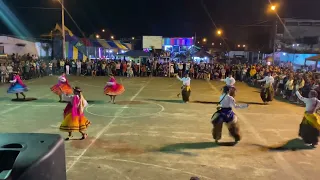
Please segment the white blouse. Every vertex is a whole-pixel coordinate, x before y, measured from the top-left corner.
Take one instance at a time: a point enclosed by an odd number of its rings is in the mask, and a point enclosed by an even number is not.
[[[59,76],[58,80],[59,78],[59,81],[64,82],[66,82],[66,78],[62,76]]]
[[[112,86],[116,84],[115,82],[107,82],[106,85],[108,86]]]
[[[186,77],[181,78],[177,76],[177,79],[183,82],[183,85],[188,86],[190,86],[191,82],[191,81],[190,77],[184,78]]]
[[[257,81],[260,82],[261,82],[265,81],[267,85],[268,84],[273,84],[274,82],[274,78],[271,76],[267,76],[263,79]]]
[[[296,91],[296,94],[298,98],[306,104],[306,108],[305,106],[306,111],[310,113],[314,113],[316,109],[317,110],[320,106],[320,102],[316,97],[312,98],[308,98],[302,97],[300,93],[298,92],[300,91]]]
[[[221,101],[220,104],[221,107],[224,108],[236,108],[240,107],[236,104],[235,100],[232,96],[223,94],[222,96],[221,94],[219,101]]]
[[[73,103],[73,98],[74,96],[78,96],[78,98],[81,98],[77,95],[69,95],[69,96],[65,94],[62,94],[62,100],[68,102]],[[88,106],[88,102],[84,99],[84,107]],[[79,103],[78,106],[80,105]]]

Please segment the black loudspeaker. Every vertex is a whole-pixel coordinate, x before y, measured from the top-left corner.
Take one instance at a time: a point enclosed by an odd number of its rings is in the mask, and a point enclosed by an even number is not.
[[[64,141],[60,135],[56,134],[27,134],[29,133],[21,134],[12,134],[0,134],[0,180],[66,180],[66,171],[65,154]]]

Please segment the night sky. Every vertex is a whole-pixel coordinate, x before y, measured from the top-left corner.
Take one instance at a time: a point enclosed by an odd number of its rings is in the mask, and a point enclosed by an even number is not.
[[[143,0],[65,0],[65,6],[86,36],[104,29],[109,29],[117,38],[147,35],[158,35],[170,37],[191,37],[196,32],[198,37],[202,37],[213,38],[215,29],[207,13],[205,12],[200,0],[161,0],[159,1]],[[253,24],[262,21],[272,19],[271,15],[266,13],[269,1],[267,0],[203,0],[212,18],[220,29],[222,28],[226,37],[231,41],[238,42],[245,42],[249,41],[249,35],[256,31],[259,36],[259,32],[268,32],[267,27],[252,27],[250,28],[238,26]],[[33,36],[37,37],[41,34],[49,32],[54,26],[56,22],[61,22],[61,12],[57,10],[38,9],[26,8],[24,7],[34,7],[57,8],[61,7],[58,2],[51,0],[3,0],[31,33]],[[320,6],[320,0],[283,0],[277,2],[281,4],[280,17],[287,17],[320,19],[320,14],[318,9]],[[81,37],[81,33],[66,14],[66,25],[76,34]],[[3,22],[0,21],[0,34],[12,34]]]

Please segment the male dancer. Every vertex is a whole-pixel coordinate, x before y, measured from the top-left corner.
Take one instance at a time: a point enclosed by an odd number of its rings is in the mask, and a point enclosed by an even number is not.
[[[272,101],[273,99],[274,93],[273,82],[274,84],[274,79],[269,71],[268,76],[267,75],[264,79],[258,80],[256,81],[261,82],[266,82],[261,91],[260,96],[264,103],[264,104],[268,104],[267,103]]]
[[[177,79],[181,81],[182,81],[183,85],[182,84],[181,90],[182,98],[185,103],[188,103],[189,102],[189,98],[191,93],[190,83],[191,85],[191,79],[188,75],[186,72],[183,78],[181,78],[178,76],[176,76]],[[177,96],[179,97],[180,96],[180,92]]]
[[[309,93],[308,98],[302,97],[298,90],[297,92],[296,90],[296,94],[298,98],[299,99],[306,104],[304,116],[299,129],[299,135],[308,146],[314,147],[319,144],[318,143],[318,139],[320,130],[320,117],[316,112],[317,110],[320,106],[320,102],[317,98],[318,94],[315,90],[311,90]]]
[[[220,97],[219,107],[218,107],[216,112],[213,115],[211,119],[212,121],[213,126],[212,135],[215,140],[216,144],[221,138],[223,123],[227,123],[229,131],[231,136],[234,138],[236,144],[241,139],[238,121],[238,119],[234,112],[233,112],[232,108],[240,108],[240,106],[235,103],[235,99],[230,95],[230,87],[226,86],[223,89],[223,93]]]

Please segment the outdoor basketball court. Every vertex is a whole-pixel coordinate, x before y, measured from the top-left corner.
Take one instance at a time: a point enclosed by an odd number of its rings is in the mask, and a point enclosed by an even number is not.
[[[88,130],[89,138],[83,141],[77,140],[65,142],[68,180],[189,180],[191,176],[197,176],[203,179],[212,180],[253,180],[300,179],[317,180],[320,173],[320,149],[309,150],[305,148],[297,138],[299,124],[305,108],[283,102],[275,101],[268,105],[261,105],[258,89],[249,87],[245,84],[237,83],[238,92],[236,96],[237,101],[250,104],[249,109],[241,109],[236,111],[239,118],[243,139],[237,146],[217,146],[213,141],[211,134],[212,125],[210,119],[215,110],[220,94],[220,90],[224,84],[220,82],[193,80],[191,84],[192,92],[191,97],[192,103],[186,104],[181,104],[181,98],[177,98],[176,94],[180,91],[181,82],[173,78],[117,78],[118,82],[124,84],[127,91],[116,99],[117,104],[108,104],[109,98],[103,94],[103,87],[108,80],[107,77],[69,77],[71,84],[82,88],[85,98],[90,102],[85,114],[92,123]],[[24,102],[14,102],[10,100],[16,96],[6,94],[7,86],[0,86],[2,93],[0,100],[0,120],[2,133],[11,132],[20,133],[24,132],[37,133],[59,133],[65,138],[67,134],[59,132],[58,128],[62,119],[62,115],[65,104],[58,102],[58,98],[48,89],[57,82],[57,77],[46,77],[25,82],[30,89],[26,96],[38,98],[38,101]],[[233,141],[225,128],[222,141],[227,142]],[[80,138],[81,134],[75,133],[75,138]]]

